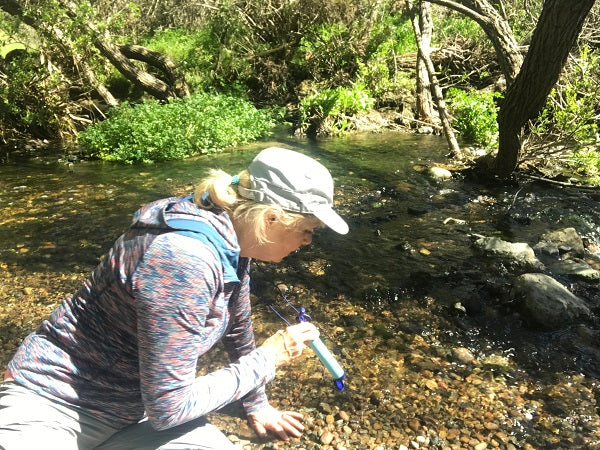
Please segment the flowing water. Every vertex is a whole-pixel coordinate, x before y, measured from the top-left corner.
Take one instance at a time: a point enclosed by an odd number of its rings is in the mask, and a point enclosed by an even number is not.
[[[376,361],[377,346],[363,352],[359,346],[372,338],[383,344],[381,368],[402,358],[414,362],[418,343],[427,342],[427,357],[444,359],[451,349],[466,347],[481,360],[493,354],[510,363],[508,369],[495,365],[491,375],[504,377],[504,383],[515,377],[533,387],[529,399],[548,394],[551,385],[576,386],[575,394],[566,393],[560,404],[547,402],[546,416],[561,421],[560,431],[536,431],[529,413],[522,420],[512,419],[505,434],[514,437],[515,449],[527,442],[539,448],[593,448],[598,442],[598,378],[600,374],[599,327],[597,322],[583,327],[589,340],[581,340],[582,327],[572,326],[552,332],[533,329],[508,299],[512,279],[521,272],[510,264],[478,253],[472,245],[474,235],[495,236],[511,242],[524,242],[535,245],[543,232],[573,226],[587,243],[589,260],[597,263],[600,238],[600,195],[591,190],[569,190],[525,181],[507,187],[470,181],[455,172],[450,180],[433,179],[426,170],[434,163],[446,164],[444,139],[437,136],[418,136],[387,132],[316,141],[281,138],[277,141],[257,143],[217,155],[150,165],[125,166],[95,161],[68,161],[54,155],[32,158],[10,153],[0,168],[0,309],[3,365],[7,362],[16,345],[63,296],[74,290],[128,224],[134,211],[142,204],[169,195],[186,195],[209,168],[218,167],[234,173],[247,165],[258,150],[272,144],[294,148],[317,158],[330,169],[335,179],[338,210],[350,224],[350,233],[343,237],[327,230],[318,231],[311,246],[290,256],[280,265],[257,263],[254,269],[254,291],[259,298],[273,299],[272,281],[287,285],[294,300],[309,302],[312,314],[334,337],[336,351],[367,381],[370,375],[360,368]],[[586,301],[596,315],[600,312],[599,284],[560,280]],[[393,419],[373,438],[377,442],[395,449]],[[438,379],[442,371],[413,362],[416,376]],[[384,411],[385,399],[372,399],[373,392],[356,390],[375,410]],[[264,332],[277,323],[259,303],[256,313],[267,322]],[[565,406],[581,402],[580,394],[590,399],[584,411]],[[361,411],[361,400],[340,405],[342,409]],[[363,441],[357,426],[356,448],[376,448]],[[443,439],[451,443],[446,432],[434,434],[441,449]],[[398,414],[399,393],[388,406]],[[420,419],[422,435],[424,419],[416,406],[411,415]],[[316,446],[330,444],[315,434]],[[499,436],[495,438],[502,448],[511,448]],[[332,441],[346,439],[342,429]],[[565,422],[579,424],[563,432]],[[402,421],[397,430],[414,428]],[[443,429],[452,429],[452,419],[446,420]],[[356,347],[356,354],[349,354],[347,349]],[[427,434],[428,445],[437,448]],[[392,392],[389,385],[382,392]]]

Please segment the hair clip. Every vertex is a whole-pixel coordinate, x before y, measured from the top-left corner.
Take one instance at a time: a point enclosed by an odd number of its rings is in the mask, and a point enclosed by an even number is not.
[[[234,175],[231,177],[231,181],[230,184],[233,185],[238,185],[240,179],[238,175]]]

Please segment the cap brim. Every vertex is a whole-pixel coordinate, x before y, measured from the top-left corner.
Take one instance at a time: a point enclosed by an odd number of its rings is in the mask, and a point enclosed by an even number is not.
[[[348,233],[349,229],[347,224],[333,209],[329,208],[322,208],[317,211],[311,212],[311,213],[327,226],[337,233],[344,235]]]

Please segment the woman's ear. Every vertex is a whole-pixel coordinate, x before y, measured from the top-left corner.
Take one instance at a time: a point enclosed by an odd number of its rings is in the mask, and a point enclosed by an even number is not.
[[[265,225],[270,225],[278,221],[278,216],[279,218],[277,211],[273,209],[269,209],[266,213],[264,217],[265,223]]]

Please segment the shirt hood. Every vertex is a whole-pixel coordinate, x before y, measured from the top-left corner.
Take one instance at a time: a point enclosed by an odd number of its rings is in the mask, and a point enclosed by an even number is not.
[[[228,214],[223,210],[205,210],[197,207],[192,200],[192,196],[182,198],[172,197],[158,200],[143,206],[134,214],[131,228],[142,230],[162,230],[162,232],[174,232],[196,238],[213,247],[220,257],[222,262],[225,281],[239,281],[237,274],[237,268],[240,250],[236,234]]]

